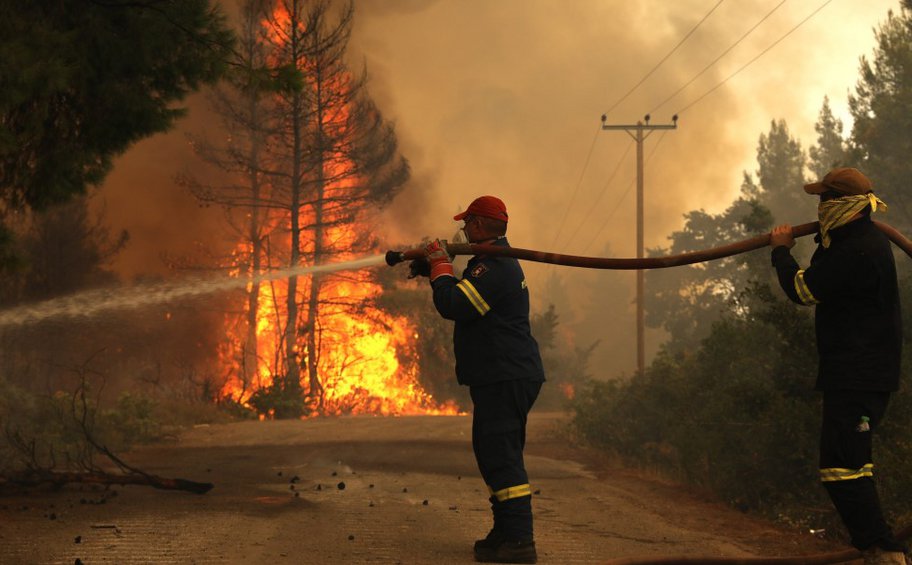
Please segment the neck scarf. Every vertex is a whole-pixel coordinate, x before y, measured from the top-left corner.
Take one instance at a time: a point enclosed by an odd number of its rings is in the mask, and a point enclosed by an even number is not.
[[[887,205],[870,191],[868,194],[846,196],[822,202],[818,205],[818,216],[820,227],[821,244],[827,249],[831,242],[830,230],[840,227],[848,223],[854,215],[863,210],[866,206],[870,205],[872,211],[887,211]]]

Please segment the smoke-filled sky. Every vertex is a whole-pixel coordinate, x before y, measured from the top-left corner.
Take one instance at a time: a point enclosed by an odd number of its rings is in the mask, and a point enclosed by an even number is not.
[[[353,66],[367,65],[371,92],[386,117],[395,123],[403,152],[413,167],[413,181],[387,211],[379,235],[395,243],[418,241],[423,235],[451,237],[456,227],[450,216],[480,194],[495,194],[505,201],[511,216],[509,237],[513,246],[583,255],[635,255],[635,149],[624,131],[600,131],[600,116],[607,111],[608,124],[633,124],[650,112],[653,124],[666,124],[679,113],[678,130],[653,133],[647,140],[645,246],[665,246],[668,233],[681,227],[683,213],[700,208],[719,213],[737,196],[744,170],[754,172],[758,136],[768,131],[771,120],[784,119],[805,148],[815,141],[813,127],[825,95],[838,115],[847,118],[847,98],[858,78],[859,57],[872,55],[875,29],[898,0],[567,0],[356,0],[355,28],[351,48]],[[188,242],[219,246],[218,211],[201,209],[173,183],[174,174],[197,165],[184,138],[187,132],[217,136],[217,122],[206,113],[204,97],[195,96],[178,131],[141,142],[122,157],[101,191],[111,226],[131,231],[132,241],[116,265],[126,276],[163,272],[162,254],[179,255],[189,251]],[[554,268],[528,268],[533,290],[553,285]],[[578,271],[563,270],[558,274],[571,291]],[[756,29],[697,78],[698,74],[756,25]],[[705,21],[656,69],[656,65],[705,17]],[[570,326],[576,315],[568,311],[564,319]],[[813,219],[814,205],[808,202],[808,220]],[[630,92],[652,69],[656,71]]]

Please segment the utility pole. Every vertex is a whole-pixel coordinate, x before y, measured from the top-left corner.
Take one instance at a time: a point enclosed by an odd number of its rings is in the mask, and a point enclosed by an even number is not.
[[[637,198],[636,257],[643,258],[644,254],[644,173],[643,142],[654,130],[676,130],[678,115],[673,115],[671,124],[649,124],[651,115],[647,114],[643,121],[639,121],[634,125],[609,125],[605,123],[607,119],[606,114],[601,117],[603,130],[624,130],[637,142]],[[638,269],[636,275],[636,314],[637,336],[637,370],[640,375],[644,375],[645,365],[645,321],[644,298],[644,273],[643,269]]]

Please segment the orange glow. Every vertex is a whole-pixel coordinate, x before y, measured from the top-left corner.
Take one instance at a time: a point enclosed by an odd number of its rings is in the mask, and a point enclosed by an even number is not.
[[[315,399],[311,399],[310,411],[324,415],[347,414],[408,415],[454,415],[460,412],[453,401],[439,403],[423,390],[418,379],[415,346],[418,334],[408,319],[391,315],[370,304],[383,290],[372,281],[370,271],[345,272],[344,280],[324,280],[320,289],[318,373],[324,392],[322,409],[317,408]],[[246,327],[243,321],[247,314],[226,316],[227,339],[220,352],[225,382],[220,395],[249,406],[248,400],[255,391],[270,384],[273,376],[284,370],[284,359],[275,353],[283,345],[279,327],[284,324],[287,281],[278,280],[261,286],[256,331],[259,354],[252,380],[245,383],[239,361],[243,357],[242,348]],[[311,393],[307,376],[306,340],[302,336],[297,349],[305,353],[301,360],[301,384],[305,395]],[[298,279],[301,302],[309,295],[309,280]],[[269,418],[272,414],[263,414],[260,418]]]
[[[311,275],[298,276],[295,297],[299,312],[293,326],[299,328],[294,344],[306,415],[360,414],[393,415],[458,414],[458,407],[451,401],[439,403],[419,383],[415,345],[419,334],[407,318],[390,315],[373,304],[382,291],[369,271],[350,271],[323,275],[315,282]],[[240,297],[236,311],[225,317],[226,338],[219,352],[222,379],[221,396],[250,407],[251,396],[288,374],[284,329],[288,324],[288,279],[281,279],[259,284],[256,318],[256,356],[252,356],[248,328],[248,296]],[[365,249],[364,238],[370,227],[359,207],[357,189],[364,182],[353,173],[355,166],[341,150],[334,150],[324,158],[322,174],[308,180],[317,187],[299,213],[299,225],[320,227],[302,230],[300,240],[302,258],[318,257],[317,263],[346,261],[377,252],[376,248]],[[259,211],[261,226],[270,226],[268,251],[261,251],[261,265],[285,267],[292,247],[287,209],[265,208]],[[324,127],[338,136],[350,135],[349,108],[335,105],[322,114]],[[235,276],[250,277],[250,257],[254,250],[250,242],[239,243],[229,268]],[[320,83],[319,89],[345,95],[351,78],[343,74]],[[274,23],[288,27],[292,21],[280,2],[273,16]],[[319,300],[314,321],[308,319],[311,290],[317,284]],[[318,383],[312,386],[308,368],[313,355]],[[305,82],[320,73],[308,72],[306,61],[303,76]],[[310,336],[315,340],[314,350],[307,349]],[[273,31],[267,33],[274,42],[280,36]],[[261,419],[274,417],[269,411],[259,415]]]

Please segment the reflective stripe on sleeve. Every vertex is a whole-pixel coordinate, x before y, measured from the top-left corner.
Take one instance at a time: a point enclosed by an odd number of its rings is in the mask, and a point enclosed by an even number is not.
[[[519,485],[510,487],[496,491],[491,490],[489,486],[490,494],[496,498],[500,503],[512,499],[532,495],[530,483]]]
[[[483,316],[490,310],[490,306],[486,303],[472,283],[467,280],[463,279],[456,286],[466,295],[468,299],[480,314]]]
[[[821,482],[829,482],[853,480],[864,477],[873,477],[873,464],[869,463],[858,469],[832,468],[819,469]]]
[[[804,279],[804,270],[799,270],[794,277],[794,284],[796,292],[799,298],[804,305],[813,305],[820,302],[816,299],[808,287]]]

